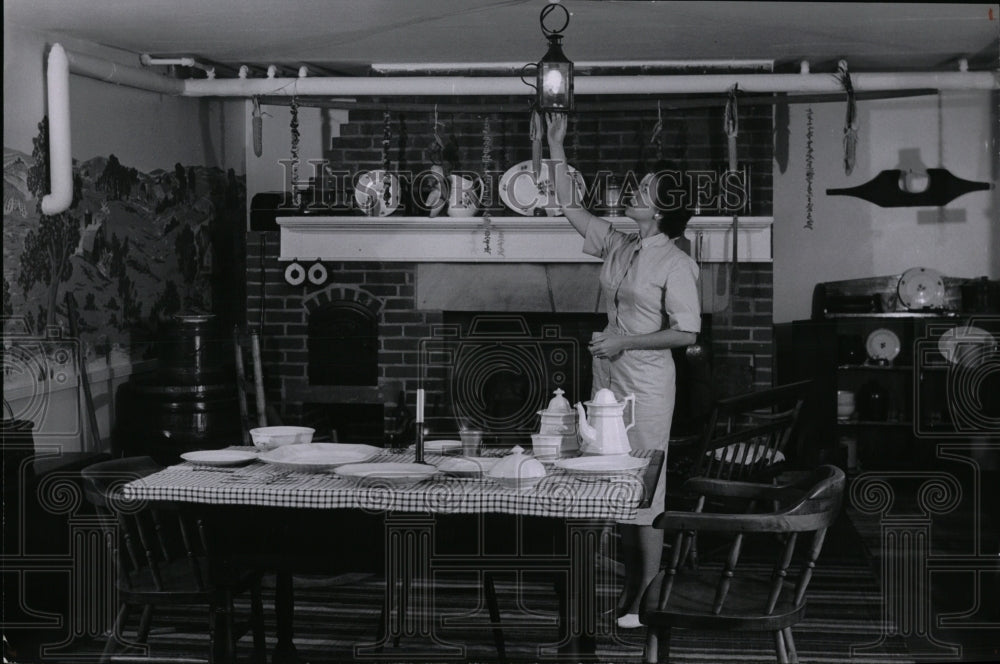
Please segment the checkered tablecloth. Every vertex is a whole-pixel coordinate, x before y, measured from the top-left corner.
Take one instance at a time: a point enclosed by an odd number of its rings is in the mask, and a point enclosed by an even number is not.
[[[440,475],[407,487],[392,486],[377,479],[355,480],[330,473],[307,473],[278,470],[274,466],[258,462],[235,468],[204,467],[185,462],[124,485],[121,496],[127,500],[140,500],[318,509],[356,509],[381,512],[480,513],[497,513],[564,518],[599,518],[623,520],[633,519],[644,492],[641,474],[587,479],[548,465],[548,475],[533,487],[521,489],[507,488],[487,478],[459,478]],[[414,462],[413,451],[395,452],[385,450],[370,462]],[[645,457],[651,453],[637,452],[634,456]],[[428,463],[435,460],[433,455],[428,455]]]

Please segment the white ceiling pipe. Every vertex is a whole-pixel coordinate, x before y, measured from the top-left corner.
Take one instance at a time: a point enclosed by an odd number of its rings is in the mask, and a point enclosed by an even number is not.
[[[72,202],[73,184],[70,126],[69,81],[69,65],[66,53],[61,45],[55,44],[49,52],[47,64],[47,87],[49,126],[48,142],[50,175],[50,193],[44,196],[41,202],[42,214],[51,215],[58,214],[68,209]]]
[[[54,44],[49,54],[47,75],[50,132],[50,192],[42,201],[44,214],[56,214],[67,209],[72,200],[72,169],[69,110],[69,72],[108,82],[163,94],[198,97],[214,96],[231,97],[315,95],[321,96],[404,95],[422,96],[461,95],[525,95],[530,89],[517,77],[391,77],[365,78],[343,77],[179,80],[82,54],[66,52],[60,44]],[[801,74],[710,74],[658,76],[582,76],[576,79],[576,94],[668,94],[721,93],[737,83],[744,92],[842,92],[842,84],[834,74]],[[1000,88],[997,71],[983,72],[853,74],[852,80],[855,91],[883,91],[932,88],[943,90],[995,90]],[[275,69],[272,65],[268,72],[271,77]]]
[[[574,61],[574,69],[603,68],[665,68],[688,69],[754,69],[768,71],[773,70],[773,61],[760,59],[756,60],[743,60],[731,59],[729,60],[618,60],[596,61]],[[460,71],[519,71],[527,64],[523,62],[426,62],[422,63],[375,63],[371,65],[372,70],[382,73],[405,72]]]
[[[68,52],[70,72],[99,80],[144,90],[154,92],[173,95],[182,95],[184,91],[183,81],[165,76],[154,72],[115,63],[103,59],[77,53]]]
[[[192,97],[219,96],[384,96],[528,95],[532,90],[517,77],[412,76],[408,77],[326,77],[302,78],[185,80],[183,95]],[[583,76],[575,78],[575,95],[600,94],[721,94],[736,83],[741,91],[751,93],[783,92],[790,93],[844,92],[843,85],[834,73],[820,74],[710,74],[655,76]],[[997,72],[926,72],[922,73],[852,73],[853,88],[858,92],[924,89],[951,90],[1000,90]]]
[[[516,76],[489,77],[440,76],[360,77],[319,77],[297,78],[285,77],[181,80],[75,53],[68,53],[72,73],[161,93],[196,97],[213,96],[231,97],[315,95],[319,96],[410,95],[418,96],[479,95],[528,95],[532,90]],[[793,93],[842,92],[844,87],[834,73],[806,74],[741,73],[737,74],[700,74],[609,76],[580,76],[575,79],[575,94],[675,94],[722,93],[736,84],[745,92],[788,92]],[[933,88],[940,90],[994,90],[1000,88],[997,71],[966,72],[853,73],[852,81],[855,91],[884,91]],[[271,66],[268,74],[277,69]]]

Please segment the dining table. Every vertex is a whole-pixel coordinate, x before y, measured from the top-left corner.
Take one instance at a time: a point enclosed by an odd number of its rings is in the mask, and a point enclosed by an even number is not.
[[[614,539],[606,536],[610,523],[634,518],[638,509],[649,505],[665,457],[662,450],[640,450],[628,455],[645,463],[630,463],[628,472],[576,472],[555,461],[545,460],[546,475],[529,486],[509,486],[482,474],[429,473],[426,478],[404,484],[375,472],[358,478],[326,468],[297,469],[260,461],[264,455],[238,466],[208,466],[186,461],[121,486],[122,500],[168,502],[193,511],[206,522],[215,540],[212,563],[220,574],[228,574],[251,561],[276,563],[277,581],[275,600],[277,642],[271,658],[274,664],[299,662],[294,644],[292,573],[304,568],[297,560],[336,558],[358,534],[382,542],[380,565],[385,575],[385,597],[377,634],[371,643],[354,644],[354,658],[390,661],[400,658],[384,648],[404,637],[424,638],[429,646],[425,653],[406,652],[405,659],[462,659],[465,651],[461,643],[449,643],[436,634],[429,590],[437,573],[444,571],[541,573],[554,581],[559,607],[555,640],[537,645],[538,659],[576,661],[593,658],[597,639],[614,635],[608,598],[597,592],[597,585],[611,583],[611,572],[594,564],[599,555],[614,558]],[[507,539],[528,541],[497,552],[444,547],[439,542],[459,537],[481,542],[494,522],[516,520],[518,536]],[[414,464],[415,450],[377,448],[365,462],[369,464]],[[230,638],[216,637],[215,662],[235,661]],[[449,455],[426,454],[423,461],[434,468]],[[510,450],[502,447],[482,450],[483,457],[505,456]],[[253,448],[234,446],[226,449],[254,452]],[[495,631],[499,617],[491,610]]]

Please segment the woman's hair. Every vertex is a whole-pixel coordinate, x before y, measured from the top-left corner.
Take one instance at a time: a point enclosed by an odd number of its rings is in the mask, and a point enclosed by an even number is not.
[[[656,163],[652,170],[656,183],[653,203],[661,217],[658,222],[658,227],[660,231],[672,239],[682,236],[692,215],[690,208],[686,206],[686,196],[677,190],[685,185],[684,173],[677,164],[669,161],[661,160]]]

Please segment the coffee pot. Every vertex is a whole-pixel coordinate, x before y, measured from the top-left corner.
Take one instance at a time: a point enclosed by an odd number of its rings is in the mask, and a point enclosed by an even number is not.
[[[591,401],[575,404],[579,415],[579,431],[584,455],[612,455],[629,454],[631,450],[627,434],[628,429],[634,426],[635,397],[633,393],[619,403],[610,389],[602,388],[596,393]],[[624,422],[624,409],[631,401],[630,423],[626,426]],[[587,412],[583,409],[587,405]]]

